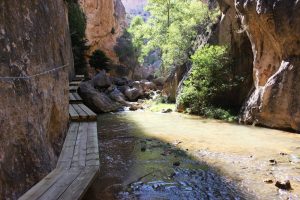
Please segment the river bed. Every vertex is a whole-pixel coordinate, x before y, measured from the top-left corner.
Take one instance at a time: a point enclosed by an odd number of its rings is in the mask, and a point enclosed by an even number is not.
[[[85,199],[102,199],[106,200],[113,199],[300,199],[300,135],[283,131],[226,123],[221,121],[204,119],[200,117],[173,113],[166,114],[143,111],[98,115],[98,130],[101,168],[99,176],[86,194]],[[276,181],[284,181],[290,180],[293,190],[279,190],[275,185]]]

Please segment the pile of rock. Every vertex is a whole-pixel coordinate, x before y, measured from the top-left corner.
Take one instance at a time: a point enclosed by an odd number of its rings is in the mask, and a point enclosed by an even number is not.
[[[105,71],[101,71],[91,80],[80,83],[79,92],[80,96],[81,96],[86,104],[95,112],[100,113],[107,112],[111,112],[121,110],[125,107],[130,107],[130,110],[137,110],[143,107],[136,103],[139,99],[146,99],[150,98],[152,93],[157,90],[162,88],[163,83],[162,80],[155,80],[151,82],[147,80],[135,81],[128,80],[127,78],[120,78],[110,77],[106,75]],[[153,83],[156,81],[157,84]]]

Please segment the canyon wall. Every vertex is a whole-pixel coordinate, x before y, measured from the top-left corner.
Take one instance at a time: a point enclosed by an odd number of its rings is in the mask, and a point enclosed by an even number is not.
[[[276,128],[300,130],[300,36],[300,2],[296,0],[284,0],[286,1],[274,0],[264,1],[258,0],[254,1],[242,0],[235,0],[235,5],[244,28],[246,30],[251,42],[254,56],[254,68],[253,76],[255,89],[243,108],[241,121],[247,123],[256,123]]]
[[[105,52],[108,57],[115,63],[119,62],[118,58],[114,50],[117,38],[122,35],[122,31],[126,24],[125,20],[126,14],[125,9],[121,1],[122,0],[78,0],[86,16],[87,20],[86,35],[90,48],[88,54],[91,55],[93,51],[99,49]]]
[[[239,86],[233,90],[225,97],[223,97],[223,101],[229,106],[238,110],[242,105],[248,96],[249,92],[253,86],[253,79],[252,75],[253,69],[253,55],[250,41],[247,35],[246,31],[244,31],[242,27],[240,18],[237,17],[238,14],[236,10],[234,1],[230,0],[217,0],[221,14],[220,19],[216,26],[213,37],[210,39],[209,43],[213,44],[222,45],[228,46],[231,58],[233,62],[232,69],[233,77],[239,77],[243,80],[239,82]],[[209,3],[217,2],[214,0]]]
[[[25,0],[21,2],[17,0],[1,0],[0,6],[0,111],[0,199],[15,199],[43,177],[55,167],[58,155],[61,149],[68,124],[68,73],[73,71],[73,63],[70,38],[68,27],[66,6],[64,0]],[[24,79],[4,78],[2,77],[19,77],[30,76]]]

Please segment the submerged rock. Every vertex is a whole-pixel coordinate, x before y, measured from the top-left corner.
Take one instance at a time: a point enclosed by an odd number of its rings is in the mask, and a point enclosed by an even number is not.
[[[169,108],[170,109],[164,109],[163,108],[162,113],[169,113],[173,112],[173,110]]]

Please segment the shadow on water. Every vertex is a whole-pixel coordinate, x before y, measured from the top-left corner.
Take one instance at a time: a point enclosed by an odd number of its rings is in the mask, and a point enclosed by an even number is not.
[[[245,192],[234,183],[228,180],[218,172],[219,170],[212,167],[188,155],[188,149],[182,151],[177,145],[181,142],[177,141],[171,144],[155,138],[150,138],[146,135],[144,130],[126,116],[123,112],[118,114],[108,114],[99,116],[98,123],[98,131],[101,167],[99,176],[88,191],[84,199],[86,200],[99,199],[109,200],[110,199],[208,199],[255,199],[251,195]]]

